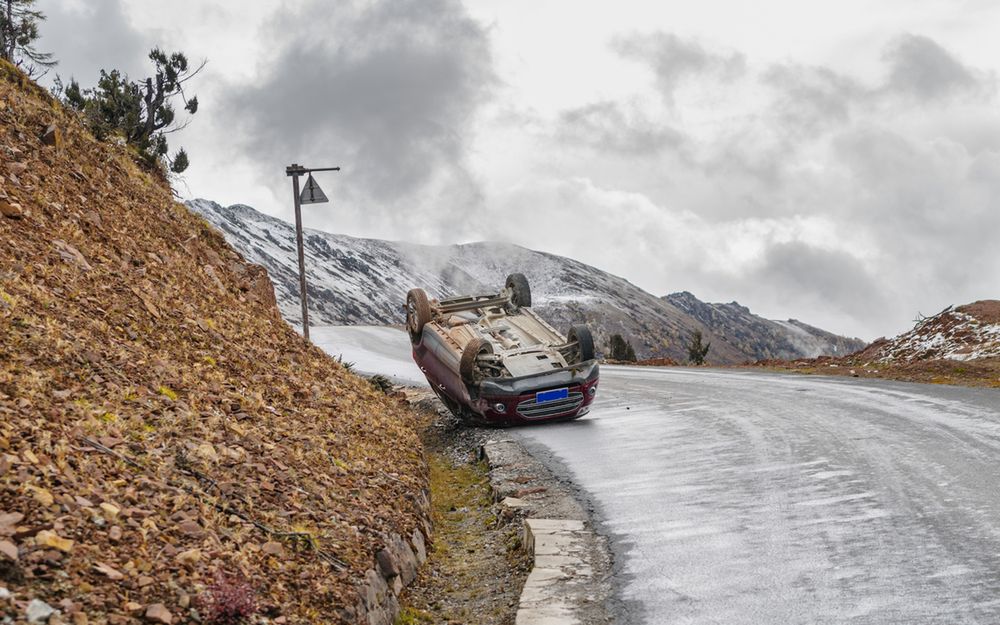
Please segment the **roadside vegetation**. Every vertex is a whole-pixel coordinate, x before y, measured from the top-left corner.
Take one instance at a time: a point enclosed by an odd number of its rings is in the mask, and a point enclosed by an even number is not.
[[[35,8],[35,0],[1,0],[0,5],[0,57],[24,72],[30,78],[37,79],[57,63],[51,54],[37,50],[34,45],[39,36],[39,25],[45,18],[44,14]]]
[[[95,87],[84,90],[76,80],[72,80],[65,87],[59,79],[53,91],[66,107],[80,112],[86,125],[98,140],[120,139],[133,150],[139,161],[149,167],[155,168],[162,164],[175,174],[181,174],[189,165],[189,157],[183,148],[170,156],[167,135],[187,127],[187,122],[180,124],[174,102],[179,101],[190,116],[198,112],[198,98],[185,92],[185,85],[205,67],[205,61],[196,67],[191,67],[187,58],[182,52],[167,53],[157,47],[148,54],[154,68],[153,75],[135,82],[118,70],[102,71]]]
[[[690,363],[696,365],[703,365],[711,347],[711,342],[707,343],[703,343],[703,333],[699,330],[694,330],[691,335],[687,348],[689,360]]]
[[[622,335],[616,333],[610,336],[608,350],[608,358],[615,361],[624,362],[636,362],[636,354],[631,342],[627,341]]]
[[[188,124],[178,118],[175,102],[180,102],[184,111],[193,116],[198,111],[198,98],[185,92],[185,84],[199,74],[207,62],[192,67],[183,52],[167,52],[155,47],[148,55],[154,69],[151,76],[135,81],[117,69],[102,70],[95,86],[85,89],[72,77],[66,85],[58,75],[51,93],[67,108],[80,113],[86,125],[98,140],[120,140],[129,147],[138,162],[155,171],[181,174],[189,165],[189,157],[183,148],[170,155],[167,135],[182,129]],[[40,51],[35,47],[45,15],[34,7],[36,0],[0,0],[0,57],[25,73],[29,79],[39,79],[59,63],[52,54]]]
[[[400,625],[433,624],[513,625],[521,589],[532,565],[530,556],[521,549],[520,524],[514,522],[513,512],[494,502],[485,463],[473,461],[473,444],[462,439],[459,431],[451,420],[424,409],[423,441],[428,452],[434,526],[434,542],[427,561],[416,582],[403,593]]]

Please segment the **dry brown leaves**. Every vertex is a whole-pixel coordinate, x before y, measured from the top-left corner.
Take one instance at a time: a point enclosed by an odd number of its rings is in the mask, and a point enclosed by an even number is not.
[[[123,149],[97,142],[45,96],[0,78],[0,195],[24,208],[21,219],[0,217],[0,583],[21,599],[39,597],[68,613],[82,612],[119,622],[139,619],[149,606],[161,604],[182,621],[218,568],[240,572],[255,587],[265,614],[295,622],[338,622],[338,613],[387,532],[410,533],[419,522],[413,494],[426,486],[425,466],[409,412],[302,341],[280,318],[267,294],[247,287],[247,277],[257,274],[217,234],[175,201],[165,185],[137,169]],[[226,510],[228,505],[256,523],[309,538],[277,539]],[[45,145],[39,137],[52,123],[63,133],[60,147]],[[316,556],[319,548],[349,565],[341,572]],[[115,453],[98,450],[86,438]]]

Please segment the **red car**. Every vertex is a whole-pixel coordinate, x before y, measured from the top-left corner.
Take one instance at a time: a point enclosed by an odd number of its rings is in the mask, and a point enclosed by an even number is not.
[[[424,290],[418,288],[408,291],[406,305],[407,328],[413,345],[413,357],[437,395],[456,416],[473,423],[500,426],[575,419],[587,413],[597,391],[599,367],[595,358],[593,336],[586,325],[571,325],[565,337],[532,311],[530,287],[524,275],[517,273],[508,276],[505,287],[497,294],[462,296],[439,300],[429,299]]]

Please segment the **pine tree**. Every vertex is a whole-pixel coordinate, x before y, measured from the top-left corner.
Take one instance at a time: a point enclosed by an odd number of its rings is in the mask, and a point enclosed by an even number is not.
[[[46,18],[43,13],[34,9],[35,0],[0,0],[0,57],[20,68],[33,78],[44,74],[46,70],[56,64],[50,53],[43,53],[35,49],[34,43],[39,37],[38,24]]]
[[[703,364],[711,346],[710,342],[706,344],[702,344],[703,336],[701,330],[695,330],[692,334],[690,343],[688,345],[689,361],[694,364],[699,365]]]
[[[610,337],[609,346],[609,355],[612,360],[632,362],[636,361],[636,355],[633,346],[623,337],[619,334],[614,334]]]
[[[64,88],[57,87],[58,93],[65,104],[82,112],[96,138],[104,139],[116,135],[121,137],[137,151],[142,160],[149,164],[164,163],[175,173],[182,173],[190,163],[187,153],[181,148],[171,159],[168,155],[169,147],[166,135],[186,127],[186,123],[178,125],[173,101],[180,97],[185,111],[192,115],[199,109],[197,96],[187,97],[183,85],[202,70],[205,63],[194,69],[190,68],[186,56],[182,53],[168,54],[156,47],[148,54],[155,67],[154,75],[136,83],[118,70],[102,71],[96,87],[86,90],[81,89],[77,81],[73,80]]]

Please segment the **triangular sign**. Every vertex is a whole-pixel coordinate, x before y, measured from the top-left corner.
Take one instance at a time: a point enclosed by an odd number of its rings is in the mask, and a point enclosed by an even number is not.
[[[315,181],[310,173],[305,185],[300,195],[300,204],[325,203],[330,201],[323,191]]]

